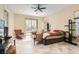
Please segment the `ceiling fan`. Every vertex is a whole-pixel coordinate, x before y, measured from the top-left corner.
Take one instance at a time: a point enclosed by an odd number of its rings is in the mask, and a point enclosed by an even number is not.
[[[37,12],[38,11],[43,12],[44,9],[46,9],[46,7],[42,7],[42,4],[36,4],[36,6],[31,8],[36,9],[33,11]]]

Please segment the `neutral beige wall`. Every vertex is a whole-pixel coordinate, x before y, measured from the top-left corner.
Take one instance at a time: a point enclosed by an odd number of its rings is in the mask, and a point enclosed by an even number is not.
[[[14,15],[10,9],[5,5],[0,5],[0,19],[1,19],[5,20],[4,15],[4,9],[7,10],[8,14],[8,22],[9,32],[9,36],[13,36],[14,34]]]
[[[33,19],[37,19],[38,21],[38,29],[43,29],[43,18],[41,17],[30,16],[18,14],[15,14],[14,16],[14,20],[15,26],[14,24],[15,29],[22,29],[24,33],[25,32],[27,31],[26,28],[25,24],[25,20],[30,18]]]
[[[74,21],[73,17],[74,19],[74,12],[78,10],[79,10],[79,5],[69,5],[68,7],[50,16],[44,18],[44,20],[48,21],[51,25],[51,29],[59,29],[66,30],[67,29],[64,25],[68,24],[68,19],[73,19]]]

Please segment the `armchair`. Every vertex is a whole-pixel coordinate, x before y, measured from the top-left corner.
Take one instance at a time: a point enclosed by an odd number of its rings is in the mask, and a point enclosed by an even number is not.
[[[32,32],[32,34],[34,41],[34,46],[36,41],[39,43],[43,41],[43,31],[38,31],[36,32]]]
[[[17,39],[23,39],[21,38],[25,35],[24,34],[21,29],[16,29],[18,30],[13,30],[15,31],[15,35]]]

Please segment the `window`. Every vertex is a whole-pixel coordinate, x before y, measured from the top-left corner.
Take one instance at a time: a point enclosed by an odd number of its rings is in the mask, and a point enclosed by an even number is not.
[[[79,19],[76,19],[76,31],[78,37],[79,35]]]
[[[4,15],[2,16],[5,18],[1,19],[0,20],[0,36],[4,36],[4,27],[8,27],[8,13],[5,9],[4,11]]]
[[[79,36],[79,11],[75,11],[75,15],[76,27],[76,35]]]
[[[4,36],[4,31],[5,21],[0,19],[0,36]]]
[[[38,26],[37,21],[38,20],[27,19],[26,22],[26,30],[29,31],[36,31]]]

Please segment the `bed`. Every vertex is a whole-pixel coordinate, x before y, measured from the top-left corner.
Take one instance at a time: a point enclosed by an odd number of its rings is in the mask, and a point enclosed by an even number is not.
[[[43,33],[43,44],[47,45],[50,44],[59,42],[64,41],[65,37],[65,32],[61,30],[55,30],[52,32]]]

